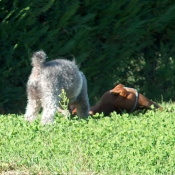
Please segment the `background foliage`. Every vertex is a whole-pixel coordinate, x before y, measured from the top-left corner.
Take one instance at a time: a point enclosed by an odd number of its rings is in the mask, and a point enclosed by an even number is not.
[[[4,0],[0,2],[0,39],[0,46],[1,50],[0,55],[0,106],[1,112],[22,112],[23,114],[26,104],[26,94],[25,92],[27,79],[31,71],[30,60],[32,52],[42,49],[47,53],[50,60],[59,56],[68,56],[72,54],[76,57],[76,61],[80,65],[80,69],[84,72],[88,80],[89,97],[92,105],[106,90],[111,89],[116,83],[120,83],[137,88],[148,97],[154,100],[161,100],[161,94],[164,100],[174,99],[175,94],[174,89],[175,83],[175,79],[174,75],[175,69],[174,57],[175,53],[175,2],[172,0],[164,0],[160,1],[142,0],[102,0],[73,0],[75,1],[61,0],[57,1],[53,0],[29,0],[21,1],[17,0],[11,1]]]

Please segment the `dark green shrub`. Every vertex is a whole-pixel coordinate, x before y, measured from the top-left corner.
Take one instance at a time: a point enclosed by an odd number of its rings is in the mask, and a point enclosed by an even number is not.
[[[80,0],[70,1],[66,0],[62,1],[45,0],[23,1],[13,0],[15,1],[1,1],[0,4],[1,11],[0,16],[1,21],[0,26],[1,45],[0,60],[1,65],[0,70],[1,79],[0,80],[0,109],[4,109],[6,113],[9,112],[24,112],[26,101],[25,85],[31,69],[30,62],[30,58],[33,51],[43,49],[49,56],[48,60],[61,56],[68,56],[72,53],[76,58],[76,62],[80,65],[80,69],[84,72],[88,80],[89,97],[92,104],[106,91],[112,88],[116,83],[120,83],[137,88],[151,99],[160,100],[162,95],[165,100],[174,99],[175,93],[173,90],[175,85],[174,68],[175,43],[174,45],[175,32],[174,28],[175,24],[175,4],[172,0],[152,1],[137,0],[133,1],[129,0],[118,0],[102,1],[98,0],[94,1]]]

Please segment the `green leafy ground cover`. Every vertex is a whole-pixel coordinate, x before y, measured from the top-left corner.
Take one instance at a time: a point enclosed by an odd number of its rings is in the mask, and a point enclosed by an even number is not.
[[[12,173],[51,174],[105,174],[175,174],[175,127],[174,123],[175,119],[175,111],[172,104],[171,112],[157,112],[149,111],[144,114],[140,113],[118,115],[114,113],[109,117],[98,116],[92,117],[86,120],[72,119],[66,119],[57,114],[54,125],[41,126],[39,119],[31,124],[29,124],[25,121],[23,116],[11,115],[0,115],[0,172],[3,174],[10,172]],[[164,105],[165,106],[169,106],[168,104]]]

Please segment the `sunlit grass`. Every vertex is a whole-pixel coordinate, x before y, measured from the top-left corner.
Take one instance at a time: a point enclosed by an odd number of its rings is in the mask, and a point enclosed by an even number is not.
[[[0,172],[20,172],[33,173],[64,174],[79,174],[83,173],[88,174],[169,174],[175,174],[175,128],[174,124],[175,118],[175,109],[173,103],[171,104],[163,104],[164,108],[169,109],[162,112],[158,111],[157,112],[149,111],[145,113],[139,113],[118,115],[112,112],[111,117],[105,117],[97,115],[86,120],[73,119],[69,120],[57,115],[55,118],[55,123],[51,125],[42,126],[39,119],[30,124],[25,121],[23,116],[11,115],[0,115]]]

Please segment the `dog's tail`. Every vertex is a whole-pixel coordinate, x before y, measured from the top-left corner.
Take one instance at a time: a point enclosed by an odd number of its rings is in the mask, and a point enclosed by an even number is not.
[[[32,63],[33,67],[42,67],[42,66],[45,61],[47,57],[46,53],[45,52],[41,50],[41,51],[34,52],[34,53],[31,59],[32,59]]]

